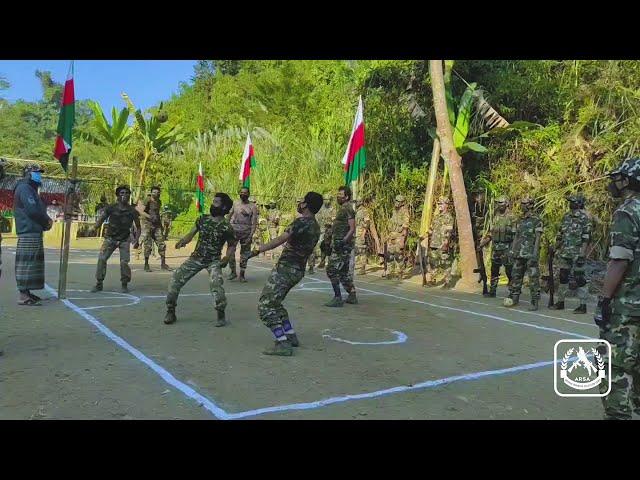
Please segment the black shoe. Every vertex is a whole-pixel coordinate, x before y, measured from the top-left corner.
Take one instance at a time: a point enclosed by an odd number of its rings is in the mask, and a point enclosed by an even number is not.
[[[126,283],[122,283],[121,286],[121,293],[129,293],[128,284]]]
[[[152,271],[149,264],[147,263],[145,263],[144,267],[144,271],[147,272],[152,272]]]
[[[164,322],[166,324],[172,324],[176,322],[177,320],[175,313],[175,309],[168,309],[165,317]]]
[[[563,300],[562,302],[558,302],[548,308],[550,309],[555,310],[563,310],[565,309],[565,305]]]
[[[483,294],[484,297],[491,298],[495,298],[496,296],[496,291],[494,290],[490,290],[487,294]]]
[[[576,314],[585,314],[587,310],[586,309],[586,304],[581,304],[580,306],[573,310],[573,313]]]
[[[217,321],[215,326],[218,327],[222,327],[227,325],[225,314],[225,310],[217,310]]]
[[[267,355],[284,356],[293,356],[293,349],[292,345],[288,339],[283,341],[275,341],[275,344],[271,347],[264,350],[263,354]]]
[[[232,281],[237,279],[237,274],[234,272],[231,272],[227,278],[228,280]]]
[[[285,334],[292,347],[299,347],[299,342],[296,333],[293,333],[289,334]]]
[[[103,291],[103,285],[102,283],[98,283],[89,291],[92,293],[96,293],[98,292]]]
[[[532,299],[531,302],[530,307],[529,305],[528,311],[537,311],[539,307],[539,303],[538,299]]]
[[[166,263],[162,263],[161,266],[161,270],[170,271],[172,271],[172,268],[167,265]]]
[[[352,304],[358,304],[358,301],[355,292],[351,293],[349,293],[347,298],[345,301],[345,303]]]

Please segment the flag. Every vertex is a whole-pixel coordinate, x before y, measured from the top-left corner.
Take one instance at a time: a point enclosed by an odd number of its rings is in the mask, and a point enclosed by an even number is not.
[[[254,152],[254,148],[251,141],[249,133],[248,133],[241,164],[240,169],[240,173],[239,178],[242,183],[242,187],[250,188],[250,180],[251,168],[256,166]]]
[[[205,201],[204,192],[204,180],[202,166],[200,161],[199,168],[196,185],[196,208],[199,214],[204,214],[204,205]]]
[[[67,172],[68,161],[72,146],[72,135],[75,116],[75,102],[73,72],[73,60],[70,66],[68,75],[64,87],[61,104],[60,114],[57,129],[57,133],[54,150],[54,157],[59,160],[63,169]]]
[[[362,98],[360,97],[355,119],[353,126],[352,131],[346,151],[342,161],[344,167],[345,177],[345,184],[348,185],[357,180],[364,168],[366,163],[365,134],[364,127]]]

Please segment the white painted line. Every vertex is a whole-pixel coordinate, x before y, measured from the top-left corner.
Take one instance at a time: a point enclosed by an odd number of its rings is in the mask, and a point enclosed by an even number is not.
[[[413,385],[405,385],[361,394],[332,397],[313,402],[291,404],[262,408],[236,413],[227,414],[229,419],[237,419],[266,414],[295,410],[305,410],[314,409],[337,403],[365,399],[374,398],[397,393],[406,392],[437,387],[443,385],[461,381],[470,381],[493,376],[503,375],[541,368],[553,365],[554,361],[546,361],[528,364],[508,368],[477,372],[421,382]]]
[[[322,335],[323,338],[328,338],[335,341],[345,343],[352,345],[385,345],[398,344],[405,343],[408,339],[407,335],[400,331],[389,329],[385,329],[395,335],[396,339],[391,341],[371,342],[362,342],[352,341],[344,339],[327,334]],[[331,329],[325,329],[324,332],[329,332]]]
[[[169,372],[139,351],[113,332],[94,317],[68,300],[63,299],[62,302],[69,308],[100,330],[105,336],[130,353],[137,359],[149,367],[161,377],[166,382],[183,393],[183,394],[197,402],[219,419],[230,419],[228,413],[218,406],[212,401],[197,392],[192,388],[177,379]],[[56,291],[45,283],[45,289],[51,294],[56,295]]]

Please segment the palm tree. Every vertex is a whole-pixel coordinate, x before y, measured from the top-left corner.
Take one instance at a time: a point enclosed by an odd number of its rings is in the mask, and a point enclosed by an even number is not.
[[[89,101],[88,103],[94,114],[94,117],[91,123],[92,130],[82,132],[80,137],[94,144],[108,148],[110,152],[112,162],[116,159],[118,154],[131,140],[133,131],[127,124],[129,117],[129,112],[127,108],[123,108],[118,114],[114,106],[111,113],[112,119],[111,125],[107,120],[101,107],[97,102]]]
[[[135,108],[127,94],[123,92],[121,95],[127,104],[130,112],[135,116],[134,134],[141,139],[143,144],[143,157],[138,185],[140,189],[137,196],[139,197],[143,187],[147,165],[150,159],[161,154],[183,138],[183,134],[179,132],[179,126],[166,127],[162,125],[167,121],[167,115],[163,110],[163,104],[162,101],[157,111],[151,115],[147,120],[140,110]]]

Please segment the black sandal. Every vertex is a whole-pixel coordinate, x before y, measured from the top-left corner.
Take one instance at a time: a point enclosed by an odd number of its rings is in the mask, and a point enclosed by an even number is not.
[[[18,302],[18,305],[25,306],[41,306],[41,303],[40,303],[32,298],[30,297],[26,299],[26,300]]]

